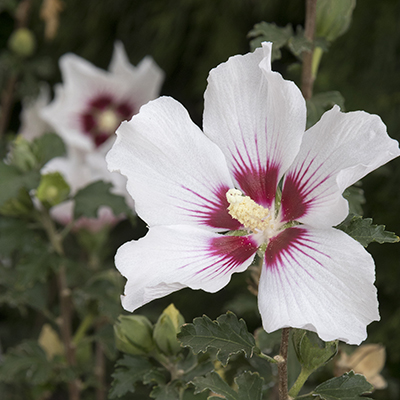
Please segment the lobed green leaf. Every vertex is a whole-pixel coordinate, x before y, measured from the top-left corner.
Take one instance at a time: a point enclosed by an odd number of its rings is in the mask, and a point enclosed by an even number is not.
[[[400,239],[395,233],[386,231],[384,225],[378,225],[372,224],[372,218],[363,218],[359,216],[350,215],[339,225],[336,228],[343,231],[363,245],[366,248],[370,242],[377,242],[381,244],[386,243],[395,243],[400,241]]]
[[[223,365],[227,365],[229,359],[231,355],[243,352],[248,357],[252,356],[255,345],[255,340],[253,335],[248,332],[245,321],[242,319],[238,320],[235,314],[228,312],[218,317],[216,321],[212,321],[209,317],[205,316],[194,319],[193,324],[183,324],[181,331],[178,335],[178,339],[182,342],[183,346],[189,346],[196,354],[200,352],[206,352],[209,347],[218,349],[217,358]]]
[[[339,377],[333,378],[321,384],[310,394],[306,396],[300,396],[299,399],[308,400],[314,399],[331,400],[372,400],[369,398],[361,396],[364,394],[369,393],[373,390],[373,386],[367,382],[364,376],[351,371]]]
[[[238,391],[236,391],[225,382],[216,372],[212,372],[203,377],[196,377],[193,382],[196,387],[195,393],[199,393],[208,390],[221,396],[227,400],[261,400],[262,396],[262,388],[263,380],[258,373],[253,373],[248,371],[235,378],[235,382],[238,387]],[[214,397],[209,397],[209,399],[214,399]]]
[[[147,358],[136,356],[132,356],[124,355],[124,357],[117,361],[115,371],[112,375],[113,379],[112,386],[109,393],[109,399],[114,399],[122,396],[129,392],[134,392],[136,383],[143,380],[154,368]]]

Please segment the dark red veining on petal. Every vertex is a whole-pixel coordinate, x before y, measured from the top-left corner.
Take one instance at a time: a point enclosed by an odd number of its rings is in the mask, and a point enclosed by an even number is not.
[[[88,113],[86,113],[81,116],[81,122],[85,133],[89,133],[96,125],[96,122],[92,114]]]
[[[234,171],[234,176],[244,193],[257,203],[265,207],[270,207],[275,197],[278,181],[278,177],[279,169],[275,165],[268,168],[255,169],[253,165],[248,166],[240,166],[240,169]]]
[[[306,178],[311,166],[316,159],[312,159],[306,166],[306,159],[296,171],[289,172],[285,178],[283,188],[281,205],[283,222],[297,220],[309,212],[312,207],[319,199],[315,196],[310,196],[315,189],[329,178],[329,176],[322,177],[318,175],[319,167],[315,169],[315,171]]]
[[[210,276],[228,272],[242,265],[247,260],[254,255],[258,247],[256,243],[252,240],[251,236],[224,236],[222,235],[218,237],[213,237],[210,241],[207,251],[211,257],[216,257],[218,261],[216,263],[206,267],[199,271],[198,274],[208,270],[210,271]],[[215,266],[217,263],[219,264],[217,270]]]
[[[103,110],[109,107],[113,102],[113,100],[111,96],[107,95],[99,95],[101,96],[97,97],[90,101],[89,106],[92,109],[96,109]]]
[[[302,269],[306,269],[300,262],[298,258],[299,253],[307,257],[318,264],[322,266],[322,265],[317,259],[313,257],[312,253],[322,254],[327,257],[327,255],[315,249],[315,244],[309,237],[309,235],[306,229],[297,227],[291,227],[293,228],[288,228],[269,240],[265,254],[265,260],[266,268],[276,270],[280,267],[284,267],[284,263],[295,264]],[[293,253],[297,252],[297,256]]]
[[[196,195],[203,202],[188,202],[188,207],[185,208],[181,207],[183,209],[190,212],[192,216],[196,218],[200,224],[223,230],[237,230],[241,228],[240,222],[230,216],[227,209],[229,204],[226,198],[226,193],[230,188],[227,186],[221,186],[214,191],[215,197],[209,199],[184,186],[181,186],[186,190]]]
[[[97,147],[104,143],[109,137],[115,133],[115,130],[105,131],[100,128],[98,120],[102,113],[108,111],[114,112],[119,122],[130,119],[136,112],[135,107],[130,102],[124,101],[116,101],[113,96],[108,94],[101,94],[96,97],[91,99],[88,103],[88,105],[79,117],[81,128],[84,133],[92,138],[96,146]]]
[[[246,195],[250,197],[257,203],[265,207],[270,207],[274,200],[278,182],[279,166],[266,158],[263,161],[258,153],[257,138],[255,138],[257,151],[257,155],[256,159],[251,156],[246,146],[246,142],[243,138],[244,154],[237,150],[236,155],[232,155],[235,163],[234,167],[233,174],[240,187]]]
[[[120,103],[116,108],[116,110],[121,116],[123,120],[129,119],[132,117],[133,113],[132,107],[128,104],[124,103]]]
[[[238,121],[239,128],[242,134],[241,139],[242,143],[242,147],[236,147],[235,152],[231,152],[234,161],[233,168],[233,174],[240,187],[243,192],[257,203],[265,207],[269,207],[273,204],[275,197],[278,183],[280,167],[279,162],[271,158],[272,155],[264,152],[267,150],[262,150],[264,154],[260,154],[261,149],[265,146],[260,146],[258,142],[258,135],[255,133],[253,138],[249,138],[244,133]],[[255,142],[252,144],[253,150],[249,151],[248,145],[250,139]],[[268,140],[268,135],[265,130],[264,139]],[[276,148],[273,154],[277,154]]]

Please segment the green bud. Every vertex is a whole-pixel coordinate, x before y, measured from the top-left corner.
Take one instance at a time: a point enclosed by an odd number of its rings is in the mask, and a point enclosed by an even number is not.
[[[32,143],[31,143],[21,136],[17,136],[17,137],[12,143],[10,152],[8,156],[9,163],[17,167],[20,171],[25,172],[29,171],[33,169],[37,166],[38,162],[37,158],[32,148]]]
[[[19,56],[24,58],[30,56],[34,53],[36,46],[36,41],[32,31],[26,28],[19,28],[12,33],[9,39],[8,43],[9,49]]]
[[[30,213],[34,209],[33,205],[32,200],[29,194],[25,188],[21,188],[18,193],[18,195],[16,198],[12,198],[5,202],[0,208],[0,214],[7,216],[11,216],[14,217],[26,215]]]
[[[117,322],[114,325],[114,331],[116,343],[116,347],[121,351],[133,355],[144,355],[150,352],[154,347],[154,342],[152,337],[153,331],[153,327],[150,321],[145,316],[137,315],[129,315],[131,316],[120,315]]]
[[[178,353],[181,349],[180,343],[177,338],[177,334],[179,333],[181,326],[186,322],[180,312],[175,308],[174,304],[170,304],[163,312],[160,316],[154,328],[153,336],[157,346],[165,355],[174,355]]]
[[[346,32],[350,25],[353,11],[356,5],[356,0],[317,0],[316,31],[316,37],[324,37],[327,41],[332,41]]]
[[[325,342],[318,338],[318,336],[314,333],[309,331],[298,329],[293,329],[292,338],[295,351],[302,368],[310,373],[328,362],[336,355],[338,348],[338,341]]]
[[[40,183],[36,193],[36,197],[41,201],[44,206],[49,208],[58,204],[59,204],[67,199],[70,191],[70,187],[66,182],[63,177],[59,172],[47,173],[49,174],[42,175]]]

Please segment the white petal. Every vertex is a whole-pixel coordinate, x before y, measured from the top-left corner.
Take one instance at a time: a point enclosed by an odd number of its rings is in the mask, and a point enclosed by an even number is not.
[[[182,288],[202,289],[209,292],[216,292],[229,283],[232,273],[244,271],[252,262],[257,246],[250,237],[228,236],[219,235],[200,228],[186,225],[160,226],[152,227],[143,239],[126,243],[118,249],[115,259],[115,264],[120,271],[128,280],[125,289],[125,294],[122,298],[122,304],[125,309],[132,311],[153,300],[167,295]]]
[[[120,75],[131,81],[135,80],[136,81],[135,85],[134,96],[138,104],[141,105],[145,104],[149,101],[154,99],[159,95],[161,86],[164,80],[165,74],[158,66],[150,56],[146,56],[136,67],[130,63],[122,43],[118,41],[115,42],[113,56],[109,68],[110,72],[114,74]]]
[[[286,176],[282,196],[282,212],[284,221],[295,220],[317,227],[324,227],[337,225],[348,215],[348,203],[342,196],[343,190],[373,170],[400,155],[398,143],[387,135],[386,127],[378,116],[359,111],[360,112],[340,113],[339,106],[335,107],[323,115],[320,121],[305,133],[300,151],[297,157]]]
[[[214,228],[238,229],[239,224],[227,214],[228,203],[225,196],[228,189],[233,187],[224,156],[218,147],[208,139],[191,120],[187,112],[181,104],[171,98],[162,97],[149,103],[141,108],[140,113],[134,116],[131,121],[122,123],[117,132],[117,140],[107,156],[107,163],[111,171],[119,171],[128,178],[127,189],[135,201],[137,214],[151,226],[167,224],[201,224]],[[221,218],[224,222],[219,223]]]
[[[271,71],[271,43],[263,43],[263,47],[258,49],[253,53],[235,56],[211,71],[208,80],[209,84],[205,93],[204,131],[223,151],[227,159],[229,167],[240,188],[256,202],[265,206],[271,206],[275,195],[277,184],[285,171],[287,170],[297,154],[305,128],[306,118],[306,106],[300,91],[294,83],[283,79],[280,74]]]
[[[43,135],[45,133],[54,131],[54,129],[42,119],[41,114],[42,109],[47,106],[50,100],[50,91],[48,85],[42,84],[40,87],[40,91],[37,99],[33,100],[31,99],[23,101],[23,108],[20,116],[21,120],[21,125],[20,129],[18,133],[26,139],[28,140],[32,140]]]
[[[341,231],[331,228],[324,230],[304,226],[287,229],[271,240],[268,247],[259,285],[259,307],[263,322],[264,329],[269,332],[285,327],[301,328],[317,332],[321,339],[327,341],[339,339],[352,344],[359,344],[367,337],[366,327],[370,322],[379,320],[378,306],[376,289],[373,284],[375,279],[374,262],[369,253],[356,241]]]

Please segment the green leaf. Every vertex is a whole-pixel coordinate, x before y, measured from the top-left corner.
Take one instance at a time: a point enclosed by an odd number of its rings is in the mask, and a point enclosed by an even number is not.
[[[48,361],[45,353],[36,341],[29,340],[22,343],[18,346],[8,351],[4,357],[0,366],[0,380],[6,382],[14,382],[29,381],[32,385],[37,385],[49,382],[52,375],[53,369],[52,363]]]
[[[280,50],[288,41],[292,37],[293,33],[292,27],[289,24],[285,27],[279,27],[273,23],[268,23],[263,21],[263,22],[254,25],[254,28],[248,33],[248,37],[254,37],[255,39],[251,40],[250,43],[251,50],[254,51],[258,47],[260,47],[262,42],[267,41],[273,43],[271,59],[273,61],[281,58],[281,54]]]
[[[129,392],[134,392],[136,383],[143,380],[146,375],[154,368],[147,358],[136,356],[131,356],[125,355],[123,358],[117,361],[115,372],[112,374],[113,380],[109,395],[109,399],[114,399],[122,396]]]
[[[193,324],[187,324],[183,325],[181,331],[178,335],[178,339],[182,342],[183,346],[189,346],[196,354],[200,352],[206,352],[209,347],[218,348],[217,356],[218,360],[224,365],[226,365],[231,355],[241,352],[244,352],[247,357],[251,357],[255,346],[255,339],[248,331],[244,320],[238,320],[235,314],[229,312],[218,317],[216,321],[212,321],[209,317],[205,316],[194,319]]]
[[[363,212],[362,205],[366,202],[363,189],[355,185],[352,186],[348,187],[343,193],[343,197],[348,201],[349,205],[349,213],[351,214],[363,216]]]
[[[238,386],[238,400],[261,400],[262,396],[262,390],[263,380],[258,373],[246,372],[236,378],[235,377],[235,381]]]
[[[128,214],[131,212],[122,196],[116,195],[110,192],[112,185],[111,183],[106,183],[102,181],[97,181],[78,191],[75,196],[75,204],[74,215],[76,219],[82,216],[90,218],[96,218],[98,210],[101,206],[109,206],[113,211],[116,216],[122,213]]]
[[[359,242],[366,248],[370,242],[377,242],[381,244],[386,243],[395,243],[400,241],[400,239],[395,233],[386,231],[384,225],[374,225],[371,218],[366,218],[364,219],[360,216],[349,215],[341,224],[335,228],[340,229]]]
[[[61,138],[57,134],[51,133],[47,133],[35,139],[32,144],[32,150],[36,157],[38,163],[37,168],[41,168],[50,160],[56,157],[60,157],[64,155],[66,151],[64,144]]]
[[[28,191],[38,186],[40,179],[40,173],[37,171],[30,171],[26,173],[21,172],[17,167],[0,162],[0,207],[4,205],[7,201],[13,198],[17,198],[21,188],[27,189]]]
[[[224,398],[228,400],[237,400],[237,394],[234,389],[233,389],[215,372],[213,371],[203,377],[196,377],[193,381],[194,386],[195,384],[196,389],[195,393],[199,393],[206,390],[210,390],[215,393],[220,395]]]
[[[21,251],[26,250],[26,246],[35,241],[36,237],[36,233],[32,230],[27,229],[26,221],[15,218],[7,217],[0,217],[0,255],[4,257],[9,257],[16,249]]]
[[[189,382],[193,380],[197,376],[202,376],[214,370],[214,365],[210,358],[205,355],[198,356],[193,353],[190,349],[184,349],[188,351],[187,352],[186,356],[179,361],[177,365],[180,370],[184,371],[182,378],[185,382]],[[184,352],[180,354],[184,355]]]
[[[307,129],[312,126],[320,119],[324,112],[336,104],[343,110],[344,108],[344,99],[342,95],[337,91],[331,91],[327,92],[319,93],[315,95],[310,99],[306,101],[307,107]]]
[[[215,372],[211,372],[204,377],[198,377],[193,380],[193,382],[196,387],[195,393],[200,393],[207,389],[221,396],[227,400],[261,400],[262,396],[262,388],[263,380],[258,373],[246,372],[234,379],[238,387],[238,391],[237,392],[231,387]],[[210,399],[215,397],[209,397]]]
[[[180,386],[178,385],[179,381],[173,381],[171,382],[163,385],[159,385],[154,388],[150,394],[151,397],[157,400],[176,400],[180,398]]]
[[[293,329],[292,336],[293,345],[298,359],[303,369],[310,373],[331,360],[336,355],[338,348],[338,341],[322,342],[315,333],[300,329]]]
[[[361,395],[372,392],[373,386],[367,382],[364,376],[351,371],[339,377],[328,380],[320,385],[307,397],[300,397],[303,399],[315,399],[319,397],[324,400],[355,400],[360,399],[366,400],[370,399],[365,397],[361,397]]]

